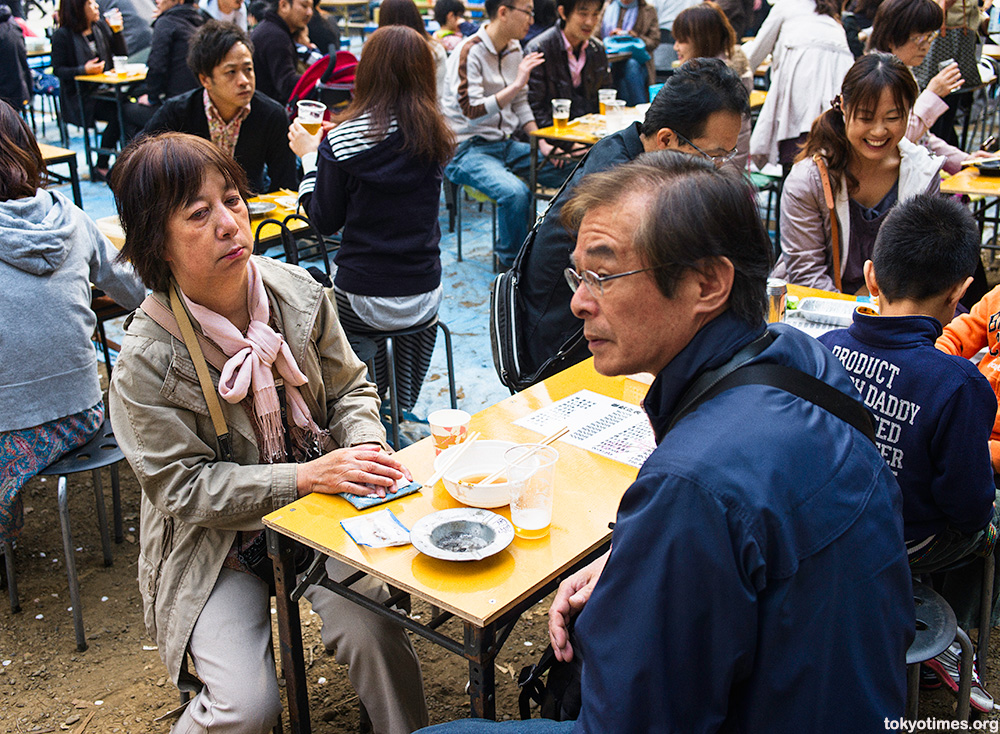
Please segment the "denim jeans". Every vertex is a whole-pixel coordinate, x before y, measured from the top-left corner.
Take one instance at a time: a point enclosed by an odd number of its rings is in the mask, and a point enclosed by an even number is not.
[[[614,62],[611,66],[613,81],[620,98],[625,100],[627,105],[631,107],[648,102],[648,74],[645,64],[641,64],[634,59],[630,58],[620,61]]]
[[[496,254],[501,264],[507,268],[511,265],[526,237],[531,199],[529,188],[525,181],[530,175],[530,144],[510,139],[488,142],[477,135],[459,145],[454,157],[443,172],[447,179],[458,185],[469,185],[497,202],[498,234]],[[571,171],[571,167],[556,168],[549,164],[538,167],[538,180],[542,185],[558,187]]]
[[[575,721],[559,722],[546,719],[534,719],[522,721],[515,721],[497,722],[480,719],[464,719],[430,727],[419,731],[428,734],[569,734],[573,729]]]

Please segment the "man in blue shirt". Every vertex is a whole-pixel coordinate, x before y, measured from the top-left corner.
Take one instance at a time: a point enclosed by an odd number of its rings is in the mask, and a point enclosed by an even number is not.
[[[854,385],[837,359],[809,336],[780,323],[765,329],[765,287],[772,251],[748,188],[738,175],[716,169],[710,162],[675,152],[658,152],[584,180],[564,208],[563,221],[578,234],[567,276],[597,371],[608,376],[646,371],[657,375],[644,402],[658,444],[620,503],[610,553],[562,583],[550,610],[550,636],[558,658],[582,657],[582,709],[577,722],[452,723],[440,732],[685,732],[872,732],[903,713],[905,698],[905,652],[914,635],[914,606],[903,540],[900,490],[876,447],[864,434],[823,407],[778,388],[755,383],[725,390],[684,413],[689,386],[723,365],[766,364],[789,366],[856,400]],[[567,635],[569,620],[579,612],[572,643]]]

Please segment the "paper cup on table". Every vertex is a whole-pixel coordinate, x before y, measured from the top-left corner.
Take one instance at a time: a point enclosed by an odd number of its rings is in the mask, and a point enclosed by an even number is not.
[[[602,115],[606,114],[606,103],[617,98],[617,89],[598,89],[599,111]]]
[[[558,452],[550,446],[539,444],[522,444],[508,449],[504,454],[510,497],[511,520],[517,536],[526,539],[536,539],[548,535],[552,516],[554,473],[555,464],[558,459]]]
[[[296,103],[298,108],[296,121],[306,129],[312,136],[319,132],[326,110],[326,105],[320,102],[309,100],[301,100]]]
[[[113,56],[113,64],[114,72],[119,76],[126,76],[128,72],[128,56]]]
[[[453,409],[443,409],[431,413],[428,418],[435,449],[435,455],[439,454],[446,449],[463,441],[468,431],[471,415],[465,411]]]

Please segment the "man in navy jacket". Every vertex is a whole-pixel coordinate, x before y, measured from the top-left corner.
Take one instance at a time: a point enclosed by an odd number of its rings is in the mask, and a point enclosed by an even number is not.
[[[562,212],[565,223],[579,233],[568,278],[574,291],[572,310],[580,318],[599,373],[613,375],[647,371],[657,375],[644,402],[658,444],[621,500],[610,553],[562,583],[550,611],[550,633],[558,658],[582,657],[582,711],[576,723],[452,724],[442,731],[492,731],[653,732],[873,732],[902,715],[905,701],[905,653],[914,635],[914,606],[904,546],[899,486],[871,440],[833,413],[778,388],[754,384],[728,389],[698,405],[666,433],[691,383],[757,341],[757,351],[748,363],[777,363],[805,372],[857,400],[852,382],[837,359],[813,339],[782,323],[765,329],[765,284],[772,252],[746,183],[703,160],[672,152],[657,152],[583,181]],[[578,611],[573,642],[566,625]]]

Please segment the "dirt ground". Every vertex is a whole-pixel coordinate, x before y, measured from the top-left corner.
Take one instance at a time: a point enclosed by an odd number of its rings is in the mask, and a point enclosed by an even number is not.
[[[178,694],[143,626],[137,576],[139,488],[126,462],[121,468],[126,541],[114,547],[114,565],[104,568],[89,474],[72,476],[70,505],[83,610],[89,649],[80,654],[75,647],[53,480],[35,478],[24,488],[25,524],[15,555],[22,612],[11,615],[5,585],[0,596],[0,732],[167,732],[170,724],[153,721],[179,704]],[[343,668],[324,652],[318,634],[319,622],[301,601],[313,732],[320,734],[345,734],[358,731],[358,703]],[[422,663],[431,724],[468,716],[467,664],[460,658],[416,636],[415,645]],[[514,680],[521,667],[537,660],[547,643],[546,600],[524,615],[507,641],[497,661],[497,710],[499,719],[517,718],[517,690]],[[920,715],[951,718],[955,697],[944,690],[922,694]],[[988,690],[1000,693],[997,635],[992,636]],[[460,640],[462,627],[453,620],[442,629]],[[110,523],[110,478],[105,469],[104,483]],[[428,614],[428,610],[416,604],[414,614]]]

